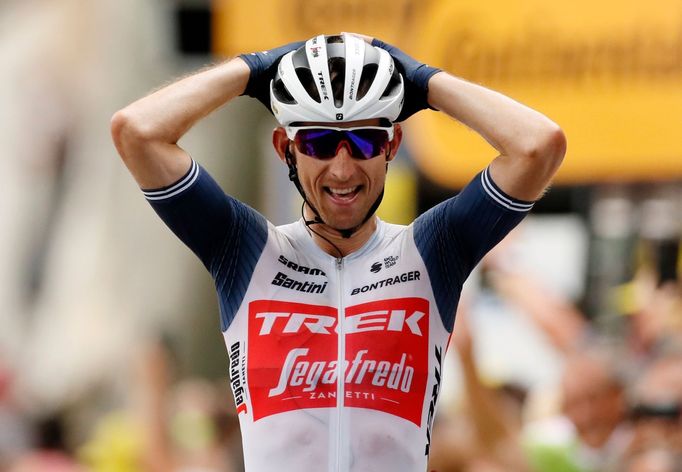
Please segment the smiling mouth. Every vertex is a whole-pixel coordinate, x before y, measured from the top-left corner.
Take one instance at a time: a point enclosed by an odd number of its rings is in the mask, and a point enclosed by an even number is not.
[[[355,186],[353,187],[340,188],[330,187],[324,187],[324,191],[336,200],[345,201],[349,201],[353,199],[361,190],[362,186]]]

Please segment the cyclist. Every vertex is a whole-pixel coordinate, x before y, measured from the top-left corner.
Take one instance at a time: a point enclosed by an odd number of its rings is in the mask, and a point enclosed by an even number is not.
[[[421,63],[396,48],[378,40],[345,33],[240,56],[173,83],[115,113],[111,129],[117,149],[151,205],[177,236],[201,259],[214,278],[219,299],[221,326],[229,356],[231,381],[242,432],[246,471],[424,471],[427,465],[431,428],[439,392],[444,357],[462,284],[477,262],[526,215],[548,184],[565,154],[565,138],[559,127],[543,115],[504,96]],[[176,142],[199,120],[242,93],[256,98],[269,107],[280,125],[273,132],[273,146],[304,200],[301,220],[276,228],[257,212],[226,194]],[[401,122],[425,107],[440,110],[481,134],[500,154],[461,193],[420,216],[408,227],[381,222],[374,214],[381,200],[388,165],[395,156],[402,138]]]

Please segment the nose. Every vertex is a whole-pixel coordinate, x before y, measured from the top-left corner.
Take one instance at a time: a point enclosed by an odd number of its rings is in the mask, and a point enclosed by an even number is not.
[[[342,141],[337,148],[336,156],[330,160],[329,168],[329,172],[333,177],[341,182],[349,180],[354,172],[355,162],[351,155],[351,151],[349,145],[344,141]]]

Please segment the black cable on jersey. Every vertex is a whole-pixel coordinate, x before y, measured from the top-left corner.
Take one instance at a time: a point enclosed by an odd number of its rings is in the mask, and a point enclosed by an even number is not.
[[[384,195],[384,189],[383,187],[380,194],[368,211],[361,223],[349,229],[341,229],[333,227],[324,222],[316,208],[308,201],[307,197],[298,177],[297,171],[297,167],[295,163],[294,158],[288,146],[285,150],[285,158],[289,171],[288,178],[293,182],[304,201],[304,205],[307,204],[316,216],[313,220],[306,220],[302,207],[302,214],[304,222],[309,229],[319,236],[329,242],[340,252],[336,246],[318,233],[312,230],[311,225],[316,224],[324,224],[336,231],[345,239],[349,238],[372,217],[380,205]],[[386,166],[388,169],[388,162]]]
[[[344,256],[341,250],[330,240],[321,234],[314,230],[311,226],[314,224],[322,224],[323,222],[317,216],[315,220],[306,220],[304,213],[304,208],[307,201],[303,201],[301,208],[301,215],[308,230],[315,234],[326,241],[338,252],[339,258],[343,258]]]

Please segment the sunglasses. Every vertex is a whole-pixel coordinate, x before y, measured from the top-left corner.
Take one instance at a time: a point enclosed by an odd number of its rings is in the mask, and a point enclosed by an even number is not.
[[[388,127],[375,126],[351,127],[347,128],[320,126],[311,126],[301,127],[289,126],[285,128],[288,138],[294,142],[298,151],[308,156],[321,160],[327,160],[335,157],[341,142],[347,142],[352,158],[364,160],[371,159],[382,154],[389,142],[393,139],[394,129],[392,125]]]

